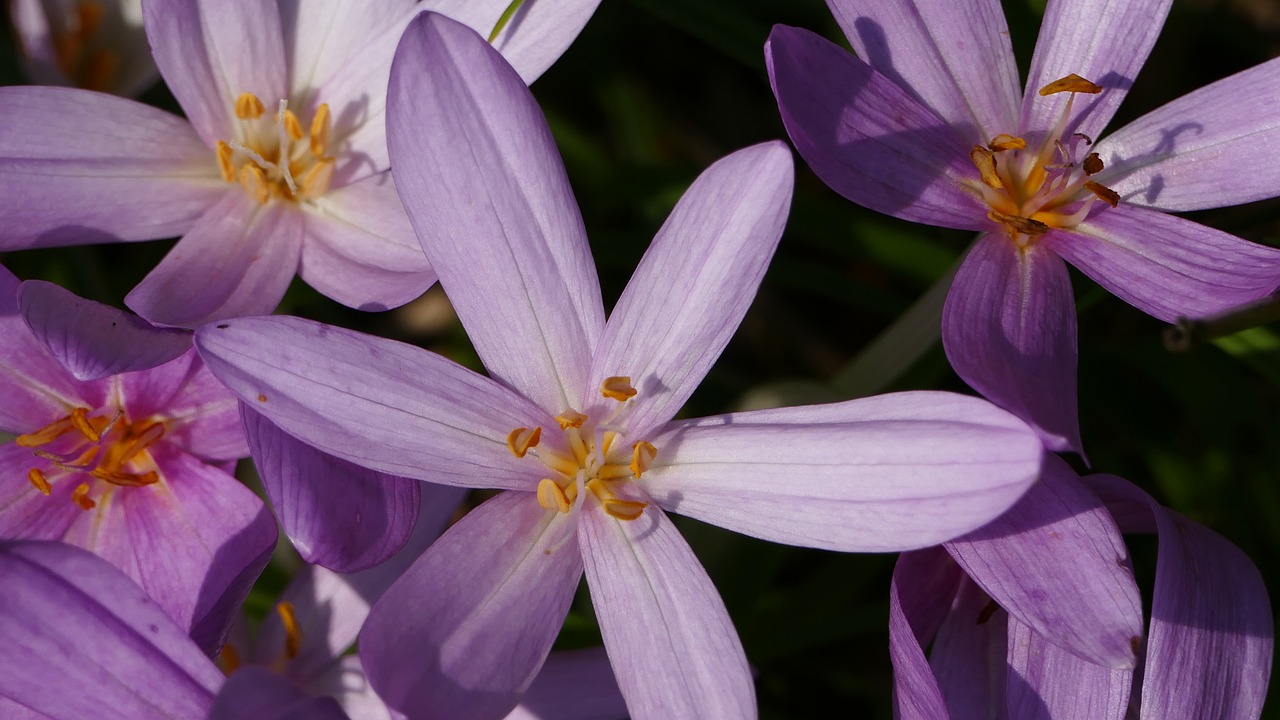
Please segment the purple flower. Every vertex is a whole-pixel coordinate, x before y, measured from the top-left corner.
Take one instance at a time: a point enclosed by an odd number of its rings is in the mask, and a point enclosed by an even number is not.
[[[828,0],[858,58],[810,32],[778,25],[766,46],[766,59],[784,123],[799,152],[828,185],[856,203],[903,219],[982,233],[959,268],[944,308],[942,342],[953,367],[973,388],[1037,426],[1052,450],[1080,450],[1076,393],[1076,319],[1065,259],[1130,304],[1164,321],[1205,315],[1269,294],[1280,284],[1280,252],[1159,211],[1195,210],[1275,196],[1280,170],[1270,159],[1280,136],[1274,100],[1280,90],[1280,58],[1252,68],[1166,105],[1094,144],[1131,85],[1162,25],[1171,0],[1050,0],[1024,93],[1020,94],[1009,34],[997,0]]]
[[[1145,643],[1133,637],[1133,651],[1139,660],[1137,669],[1097,664],[1063,647],[1056,637],[1029,625],[999,598],[985,591],[970,565],[958,565],[938,548],[904,554],[895,569],[890,606],[890,643],[895,672],[895,716],[908,720],[938,720],[982,717],[1099,719],[1201,717],[1250,719],[1259,717],[1270,673],[1273,638],[1271,611],[1265,587],[1256,568],[1240,550],[1217,534],[1162,507],[1140,489],[1115,476],[1095,475],[1073,483],[1107,508],[1126,532],[1158,532],[1159,544],[1150,629]],[[1081,614],[1108,610],[1094,605],[1078,609]],[[1114,561],[1128,568],[1122,546]],[[933,644],[927,660],[922,649]]]
[[[138,96],[159,78],[143,28],[141,0],[13,0],[7,9],[20,47],[19,58],[29,80],[42,85],[72,86],[126,96]]]
[[[205,649],[212,652],[221,642],[233,614],[267,560],[276,540],[275,523],[257,498],[231,475],[236,459],[248,454],[234,399],[210,374],[191,347],[189,334],[154,329],[118,310],[83,300],[49,283],[22,282],[0,267],[0,430],[18,436],[0,447],[0,538],[55,539],[84,547],[104,557],[134,579]]]
[[[417,242],[394,190],[385,143],[385,85],[394,44],[408,19],[422,7],[409,0],[363,3],[251,0],[229,3],[198,0],[143,1],[147,33],[160,71],[191,122],[136,102],[79,90],[39,87],[3,88],[0,96],[0,222],[6,229],[0,250],[184,236],[159,265],[127,296],[126,303],[146,319],[159,324],[193,327],[215,319],[272,312],[295,274],[329,297],[356,308],[383,309],[408,302],[436,279]],[[532,81],[561,53],[589,18],[599,0],[575,0],[567,3],[526,3],[494,39]],[[490,33],[510,0],[467,2],[459,14]],[[427,7],[464,4],[438,0]]]
[[[376,604],[361,636],[361,658],[374,686],[391,707],[415,717],[500,717],[514,707],[546,657],[585,569],[606,646],[632,717],[738,717],[754,715],[753,687],[738,636],[711,581],[662,509],[672,510],[764,539],[846,551],[882,551],[931,545],[978,527],[1010,506],[1039,473],[1041,444],[1021,422],[981,400],[943,393],[912,393],[830,405],[671,421],[722,350],[746,311],[781,234],[793,183],[789,152],[776,141],[743,150],[715,163],[693,183],[659,232],[607,322],[580,215],[546,123],[517,73],[473,31],[441,16],[428,14],[411,23],[396,54],[389,93],[388,135],[406,208],[492,380],[418,348],[292,318],[245,318],[201,329],[196,342],[211,368],[233,391],[287,433],[351,462],[384,472],[453,485],[504,489],[451,527]]]

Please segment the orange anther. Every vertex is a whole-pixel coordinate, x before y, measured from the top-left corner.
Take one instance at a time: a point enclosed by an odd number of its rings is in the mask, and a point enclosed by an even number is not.
[[[1104,169],[1104,164],[1096,151],[1088,154],[1082,162],[1082,168],[1086,175],[1093,175]]]
[[[613,499],[602,500],[602,507],[606,513],[615,518],[626,521],[633,521],[640,517],[647,506],[647,503],[632,501]]]
[[[224,141],[219,140],[216,149],[216,153],[219,169],[225,182],[233,182],[235,179],[235,174],[233,162],[234,152],[233,148]]]
[[[1043,234],[1049,230],[1049,226],[1039,221],[1014,215],[1005,214],[995,210],[989,210],[987,215],[989,219],[998,222],[1019,233],[1031,236]]]
[[[997,173],[996,168],[996,159],[994,154],[990,149],[980,146],[974,146],[970,153],[971,160],[979,172],[981,180],[985,185],[994,189],[1004,189],[1004,184]]]
[[[632,461],[630,466],[634,477],[639,478],[651,465],[657,454],[657,448],[649,442],[642,441],[636,443],[633,447],[633,454]]]
[[[240,174],[240,183],[245,190],[261,204],[266,204],[272,195],[264,172],[257,165],[247,164],[242,167]]]
[[[1054,81],[1044,86],[1038,92],[1042,96],[1064,92],[1095,94],[1102,92],[1102,87],[1073,73],[1065,77]]]
[[[118,486],[133,487],[140,487],[156,483],[159,479],[158,473],[154,471],[143,473],[130,473],[117,470],[113,470],[100,466],[90,471],[90,475],[97,478]]]
[[[45,496],[51,495],[51,486],[40,469],[36,468],[31,468],[28,472],[28,478],[30,483]]]
[[[1120,200],[1120,195],[1113,190],[1099,183],[1090,180],[1084,183],[1085,188],[1112,207],[1116,207]]]
[[[87,496],[90,486],[86,483],[80,483],[73,491],[71,500],[76,503],[83,509],[87,511],[96,507],[96,502]]]
[[[634,397],[638,392],[631,384],[631,378],[628,376],[612,376],[605,379],[602,383],[601,388],[602,396],[622,402]]]
[[[239,668],[242,664],[239,654],[231,644],[225,644],[221,651],[219,657],[221,668],[225,675],[229,675]]]
[[[331,132],[331,122],[329,106],[326,102],[318,107],[312,121],[310,128],[310,149],[312,154],[318,158],[324,157],[327,150]]]
[[[575,410],[570,409],[559,415],[555,418],[562,430],[570,428],[580,428],[589,416]]]
[[[50,442],[73,429],[71,418],[67,416],[59,419],[33,432],[19,435],[15,439],[15,444],[21,447],[26,447],[30,448],[42,446]]]
[[[296,141],[302,139],[304,136],[300,123],[296,115],[291,110],[285,109],[283,115],[283,123],[285,131],[289,138]]]
[[[993,152],[999,152],[1014,149],[1025,149],[1027,142],[1022,138],[1002,133],[993,138],[988,146]]]
[[[298,655],[303,637],[301,630],[296,618],[294,605],[289,601],[281,601],[276,606],[277,613],[281,619],[285,632],[285,659],[293,659]]]
[[[545,478],[540,481],[537,490],[537,500],[544,509],[553,510],[564,513],[570,509],[571,503],[563,488],[553,480]]]
[[[512,454],[518,458],[523,458],[529,449],[538,445],[540,440],[541,426],[531,429],[523,427],[517,428],[510,432],[507,438],[508,447]]]
[[[331,184],[336,164],[333,158],[317,161],[305,172],[299,181],[299,194],[305,197],[314,198],[325,194]]]
[[[260,118],[263,114],[265,109],[261,101],[252,93],[245,92],[238,96],[234,105],[234,110],[237,117],[243,120],[251,120]]]

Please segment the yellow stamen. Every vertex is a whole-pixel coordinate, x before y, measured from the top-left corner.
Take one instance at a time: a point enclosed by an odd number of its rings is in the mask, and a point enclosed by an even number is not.
[[[318,162],[311,166],[303,175],[299,182],[299,194],[305,197],[318,197],[326,193],[331,183],[335,168],[335,161],[330,158]]]
[[[38,468],[31,468],[28,472],[28,478],[30,483],[45,496],[50,496],[52,488],[50,484]]]
[[[70,417],[72,424],[88,440],[95,443],[99,442],[101,438],[97,430],[89,421],[87,416],[89,411],[85,408],[74,408]]]
[[[319,158],[325,156],[329,141],[331,131],[330,112],[329,107],[326,102],[318,107],[312,121],[310,128],[310,147],[312,154]]]
[[[304,136],[300,122],[295,114],[290,110],[286,109],[284,112],[284,128],[290,139],[295,140],[301,140]]]
[[[1022,138],[1002,133],[993,138],[988,146],[993,152],[1000,152],[1013,149],[1021,150],[1026,148],[1026,141]]]
[[[261,117],[265,110],[263,103],[252,93],[245,92],[238,96],[234,105],[234,110],[237,117],[243,120],[255,120]]]
[[[130,473],[122,471],[108,469],[100,466],[90,471],[91,476],[111,483],[115,485],[129,487],[140,487],[156,483],[159,479],[157,471],[150,471],[143,473]]]
[[[73,490],[72,497],[72,501],[78,504],[82,509],[87,511],[96,507],[96,502],[87,496],[90,486],[86,483],[82,483]]]
[[[265,174],[257,165],[247,164],[242,167],[240,174],[240,183],[249,195],[262,204],[267,203],[271,195]]]
[[[633,447],[633,455],[631,465],[631,469],[634,477],[639,478],[651,465],[657,454],[657,450],[655,446],[645,441],[637,442]]]
[[[1093,175],[1104,169],[1104,164],[1096,151],[1088,154],[1082,162],[1082,168],[1086,175]]]
[[[216,153],[219,169],[225,182],[233,182],[235,179],[235,173],[233,161],[234,150],[226,142],[219,140],[217,145]]]
[[[601,441],[601,450],[602,456],[606,456],[610,451],[615,440],[619,437],[619,433],[612,431],[607,431],[603,433]]]
[[[606,464],[599,469],[596,474],[597,478],[603,480],[614,480],[624,478],[634,473],[628,466],[613,464]]]
[[[564,490],[553,480],[545,478],[540,481],[537,490],[537,500],[544,509],[565,513],[569,511],[571,503]]]
[[[980,146],[974,146],[970,153],[971,160],[979,172],[982,182],[989,187],[996,189],[1004,189],[1004,184],[997,173],[995,154],[990,150]]]
[[[1050,230],[1049,226],[1039,221],[1014,215],[1005,214],[993,209],[987,215],[989,219],[1003,224],[1019,233],[1031,236],[1041,235]]]
[[[1113,190],[1099,183],[1089,180],[1084,183],[1084,187],[1096,196],[1101,199],[1113,208],[1117,206],[1120,200],[1120,195]]]
[[[111,80],[116,76],[122,63],[121,57],[116,53],[105,50],[98,50],[89,54],[83,63],[77,82],[80,87],[89,90],[104,92],[110,89]]]
[[[1039,95],[1044,96],[1057,93],[1066,92],[1096,94],[1102,92],[1102,87],[1074,73],[1065,77],[1054,81],[1046,85],[1039,90]]]
[[[555,417],[562,431],[569,428],[580,428],[588,417],[587,415],[571,409]]]
[[[580,467],[585,467],[587,459],[590,453],[590,449],[584,440],[578,428],[568,428],[565,432],[567,438],[575,459]]]
[[[618,401],[623,402],[633,397],[637,394],[637,390],[631,385],[631,378],[628,376],[612,376],[605,379],[602,383],[601,388],[601,392],[604,397],[610,398]]]
[[[33,432],[20,435],[15,438],[15,444],[21,447],[33,448],[47,444],[74,428],[70,416],[59,419]]]
[[[281,601],[276,605],[276,610],[283,624],[286,635],[285,642],[285,659],[293,659],[298,655],[303,637],[302,633],[296,619],[294,604],[289,601]]]
[[[242,663],[238,653],[230,644],[223,645],[219,658],[224,674],[229,675],[238,669]]]
[[[602,501],[602,507],[606,513],[615,518],[626,521],[633,521],[640,517],[648,504],[642,502],[622,500],[613,498]]]
[[[513,455],[518,458],[523,458],[529,449],[538,445],[540,440],[541,430],[540,426],[531,429],[524,427],[517,428],[510,432],[507,438],[508,448]]]

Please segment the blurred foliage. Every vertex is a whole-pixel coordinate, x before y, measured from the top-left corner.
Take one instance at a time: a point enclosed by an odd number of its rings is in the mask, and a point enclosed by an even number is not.
[[[606,0],[573,47],[533,88],[550,121],[579,200],[609,305],[617,299],[644,249],[685,187],[711,162],[742,146],[785,136],[764,70],[762,45],[775,22],[805,27],[844,43],[822,0]],[[1271,330],[1250,331],[1174,355],[1161,346],[1162,325],[1074,274],[1080,309],[1080,403],[1084,438],[1092,469],[1128,477],[1176,509],[1223,534],[1255,559],[1275,597],[1280,569],[1280,416],[1280,342]],[[828,384],[958,259],[970,239],[969,234],[913,225],[857,208],[825,187],[797,158],[797,188],[790,222],[758,297],[727,351],[684,411],[691,417],[731,410],[753,389],[796,382],[813,392],[840,393]],[[762,718],[830,717],[889,718],[891,677],[887,651],[887,590],[894,557],[840,554],[772,545],[682,518],[677,521],[725,599],[755,671]],[[1280,15],[1273,0],[1178,0],[1159,42],[1112,125],[1116,127],[1184,93],[1280,54]],[[172,244],[160,242],[7,253],[0,260],[22,278],[52,279],[89,298],[117,304]],[[372,316],[338,306],[297,282],[280,310],[417,343],[478,369],[478,361],[438,289],[402,310]],[[1258,242],[1280,245],[1280,200],[1192,214],[1193,219]],[[908,362],[889,389],[939,388],[966,392],[936,345],[917,362]],[[1037,34],[1044,0],[1005,0],[1015,51],[1025,72]],[[559,645],[570,647],[600,642],[588,596],[581,591]],[[288,575],[276,568],[255,594],[253,608],[264,613]],[[172,98],[159,87],[143,99],[176,112]],[[12,62],[0,62],[0,82],[18,79]],[[1154,560],[1148,540],[1134,552],[1140,564]],[[1139,568],[1149,593],[1151,568]],[[1264,717],[1280,718],[1273,701]]]

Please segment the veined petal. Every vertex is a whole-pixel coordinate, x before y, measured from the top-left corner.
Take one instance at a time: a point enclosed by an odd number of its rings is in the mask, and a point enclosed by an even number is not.
[[[628,711],[605,648],[601,647],[551,652],[517,707],[503,720],[542,720],[552,718],[556,720],[618,720],[628,717]]]
[[[423,252],[398,196],[391,174],[387,171],[369,177],[357,183],[332,190],[316,200],[305,215],[305,229],[299,273],[306,282],[327,296],[348,306],[364,310],[383,310],[400,306],[424,293],[436,280],[435,273]]]
[[[1076,401],[1076,316],[1071,286],[1065,264],[1040,242],[1021,250],[1001,234],[984,234],[974,243],[957,272],[943,310],[942,338],[944,350],[955,372],[979,393],[1035,426],[1049,450],[1082,452]]]
[[[573,536],[573,517],[543,509],[530,492],[503,492],[469,513],[441,537],[376,603],[361,633],[360,656],[371,683],[388,706],[416,718],[500,717],[514,707],[542,664],[562,624],[582,573],[582,560]]]
[[[1019,76],[1003,11],[998,0],[974,0],[958,3],[941,0],[830,0],[826,1],[857,55],[880,73],[908,91],[956,129],[970,145],[985,145],[998,134],[1014,131],[1020,97]]]
[[[615,307],[594,360],[589,388],[597,388],[609,376],[629,376],[638,391],[627,412],[627,433],[641,439],[676,414],[723,350],[749,307],[781,235],[791,197],[793,169],[789,150],[780,141],[751,147],[720,160],[702,173],[681,199],[651,245]]]
[[[322,452],[280,430],[243,402],[242,417],[256,466],[281,527],[305,560],[343,573],[369,568],[387,559],[405,543],[417,519],[419,481],[375,472]]]
[[[637,520],[621,521],[593,507],[580,513],[579,540],[586,574],[601,632],[631,716],[640,720],[651,718],[748,718],[756,716],[755,696],[750,671],[736,631],[719,595],[696,556],[664,513],[650,504]]]
[[[1024,133],[1046,132],[1055,125],[1067,99],[1065,93],[1043,96],[1037,92],[1047,84],[1075,73],[1102,87],[1101,94],[1076,96],[1066,128],[1066,133],[1081,132],[1095,139],[1111,119],[1146,60],[1167,16],[1172,0],[1133,0],[1119,4],[1113,0],[1052,0],[1047,6],[1034,53],[1022,105],[1022,129]]]
[[[0,446],[0,538],[15,539],[60,540],[71,525],[85,514],[71,499],[74,483],[53,481],[50,496],[45,496],[27,480],[27,472],[34,467],[47,468],[47,463],[37,458],[31,450],[10,442]]]
[[[554,420],[508,388],[420,348],[296,318],[241,318],[198,330],[196,344],[210,369],[231,391],[287,433],[327,453],[380,472],[453,485],[533,490],[541,477],[536,463],[522,462],[511,453],[505,439],[514,428],[552,424]]]
[[[349,720],[347,715],[332,697],[312,698],[281,676],[265,668],[246,667],[237,671],[230,676],[215,699],[207,720],[243,720],[250,718],[257,720]]]
[[[16,433],[31,432],[64,415],[81,400],[82,386],[55,360],[26,324],[18,305],[19,280],[6,268],[0,265],[0,430]]]
[[[546,122],[528,89],[503,58],[474,31],[442,16],[426,12],[413,21],[399,45],[389,88],[388,144],[397,161],[396,184],[421,242],[489,373],[552,413],[582,406],[589,365],[605,323],[598,281],[578,210]]]
[[[148,717],[203,719],[222,680],[221,674],[177,625],[139,587],[106,562],[82,550],[59,543],[0,541],[0,627],[0,695],[50,717],[63,720],[92,717],[107,720],[133,720]]]
[[[385,0],[374,3],[350,3],[343,0],[278,0],[285,58],[288,64],[289,98],[301,101],[354,62],[356,55],[369,46],[380,42],[387,31],[404,23],[414,9],[415,0]],[[384,84],[395,42],[392,37],[384,45],[382,76]],[[344,108],[331,108],[337,116]],[[366,86],[366,93],[377,85]]]
[[[889,625],[889,648],[894,670],[894,716],[906,720],[946,720],[948,716],[940,690],[924,651],[948,614],[963,575],[940,547],[901,554],[895,567],[890,590]]]
[[[1270,674],[1274,631],[1266,587],[1256,567],[1241,550],[1215,532],[1159,505],[1145,492],[1118,477],[1098,475],[1085,479],[1110,501],[1120,500],[1130,507],[1145,505],[1149,516],[1153,516],[1159,535],[1158,559],[1141,699],[1143,719],[1182,716],[1240,719],[1260,717]]]
[[[835,404],[738,413],[673,423],[651,441],[658,451],[654,464],[636,482],[664,508],[762,539],[804,546],[856,552],[896,551],[933,545],[983,525],[1010,507],[1039,475],[1042,451],[1038,439],[1022,422],[984,401],[951,393],[919,392],[887,395]]]
[[[1280,120],[1274,111],[1274,98],[1280,96],[1280,58],[1275,58],[1172,101],[1107,136],[1095,146],[1105,163],[1105,169],[1094,179],[1119,193],[1124,202],[1169,211],[1184,211],[1235,205],[1280,195],[1280,166],[1271,161],[1280,145]]]
[[[1180,317],[1202,317],[1269,295],[1280,285],[1280,249],[1257,244],[1188,220],[1149,209],[1122,204],[1098,213],[1070,231],[1054,231],[1045,236],[1046,245],[1118,297],[1156,318],[1172,323]]]
[[[599,5],[601,0],[568,0],[557,3],[522,2],[491,42],[518,72],[526,84],[530,84],[552,65],[576,38]],[[443,14],[474,29],[483,37],[490,37],[503,14],[513,5],[512,0],[426,0],[423,4],[426,9]]]
[[[775,27],[765,47],[766,63],[784,125],[801,156],[828,186],[855,203],[905,220],[976,231],[986,226],[985,206],[963,184],[977,181],[977,173],[967,154],[972,144],[897,84],[841,48],[808,31],[779,25]]]
[[[232,190],[224,195],[125,298],[126,305],[154,324],[193,327],[225,318],[269,313],[277,307],[298,267],[303,229],[302,212],[286,203],[274,202],[263,205],[239,190]]]
[[[1108,668],[1082,659],[1040,635],[1011,615],[1008,622],[1008,675],[1006,681],[1006,700],[1009,717],[1024,720],[1124,720],[1135,675],[1132,670]]]
[[[83,298],[53,283],[33,280],[22,283],[19,294],[19,301],[24,321],[49,352],[79,380],[94,380],[121,373],[148,369],[172,360],[191,349],[192,333],[181,330],[155,327],[133,314]]]
[[[1134,649],[1143,634],[1142,604],[1123,539],[1099,498],[1083,485],[1065,461],[1047,452],[1041,478],[1011,509],[991,523],[946,545],[950,554],[979,586],[1014,618],[1046,640],[1087,661],[1111,668],[1133,669],[1137,661]]]
[[[269,107],[287,96],[286,63],[279,11],[275,0],[247,0],[228,4],[219,0],[166,0],[144,3],[145,28],[157,65],[169,88],[208,147],[213,149],[218,141],[234,137],[234,102],[243,93],[252,93]]]
[[[164,238],[184,233],[228,188],[219,178],[214,155],[182,118],[132,101],[88,91],[47,87],[7,87],[0,90],[0,170],[0,225],[6,229],[0,247],[4,250]]]
[[[193,348],[188,360],[181,359],[143,373],[127,374],[120,378],[129,411],[134,418],[159,415],[168,419],[165,441],[183,449],[190,454],[205,461],[216,462],[248,457],[249,451],[239,414],[237,400],[210,372]],[[163,394],[154,391],[171,382],[174,386],[171,393]]]
[[[950,612],[939,629],[930,653],[930,662],[949,713],[950,720],[1023,720],[1006,714],[1006,692],[1007,614],[985,595],[980,588],[967,578],[962,578]]]

